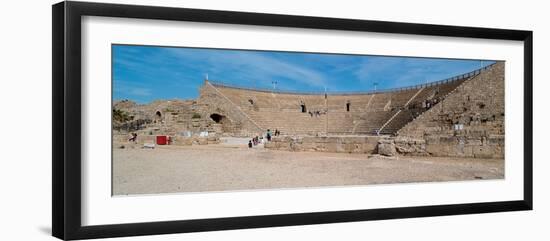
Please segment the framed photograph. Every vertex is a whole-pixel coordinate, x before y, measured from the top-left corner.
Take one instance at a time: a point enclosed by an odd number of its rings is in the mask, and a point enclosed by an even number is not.
[[[253,13],[64,1],[53,6],[53,235],[61,239],[80,239],[253,228],[525,210],[532,210],[532,32],[528,31]]]

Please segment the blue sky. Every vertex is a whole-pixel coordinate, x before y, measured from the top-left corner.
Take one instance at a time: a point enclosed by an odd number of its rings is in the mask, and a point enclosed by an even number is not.
[[[293,52],[257,51],[194,48],[113,45],[113,96],[115,100],[128,99],[141,103],[147,103],[157,99],[193,99],[198,97],[200,86],[204,83],[205,75],[211,80],[237,85],[260,88],[272,88],[272,82],[277,81],[277,89],[299,91],[323,91],[325,87],[330,91],[366,91],[375,89],[373,83],[378,83],[377,90],[401,87],[436,81],[471,71],[491,63],[491,61],[442,59],[356,55],[299,53]]]

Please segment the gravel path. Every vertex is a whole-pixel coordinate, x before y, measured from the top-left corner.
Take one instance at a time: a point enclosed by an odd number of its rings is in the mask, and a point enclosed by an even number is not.
[[[400,157],[393,159],[382,157],[369,157],[364,154],[274,151],[261,148],[250,149],[236,145],[221,144],[204,146],[162,146],[155,149],[145,149],[131,148],[121,149],[115,148],[113,152],[113,193],[117,195],[234,190],[334,186],[416,182],[491,179],[504,179],[504,160],[426,157]]]

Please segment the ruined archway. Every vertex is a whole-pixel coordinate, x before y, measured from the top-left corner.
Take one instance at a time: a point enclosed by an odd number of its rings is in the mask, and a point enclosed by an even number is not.
[[[153,120],[154,123],[158,123],[162,122],[162,113],[160,111],[156,111],[154,115]]]
[[[223,132],[230,132],[231,130],[231,122],[225,115],[217,114],[219,113],[214,113],[210,115],[210,117],[216,124],[220,124]]]
[[[226,119],[226,117],[222,115],[215,113],[213,114],[211,114],[210,117],[214,122],[221,124],[223,124],[224,119]]]

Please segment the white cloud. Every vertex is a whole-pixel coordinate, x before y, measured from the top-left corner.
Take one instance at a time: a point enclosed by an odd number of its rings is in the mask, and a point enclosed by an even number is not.
[[[190,65],[189,61],[195,61],[199,64],[208,65],[203,67],[213,73],[225,73],[229,72],[234,76],[248,79],[250,81],[263,81],[268,82],[283,78],[289,79],[299,83],[305,84],[309,86],[321,87],[327,85],[327,80],[323,74],[315,70],[302,66],[290,63],[283,60],[267,56],[260,53],[241,51],[230,52],[224,51],[225,52],[209,51],[208,53],[196,51],[183,51],[176,49],[169,49],[170,52],[179,57],[183,64]]]

